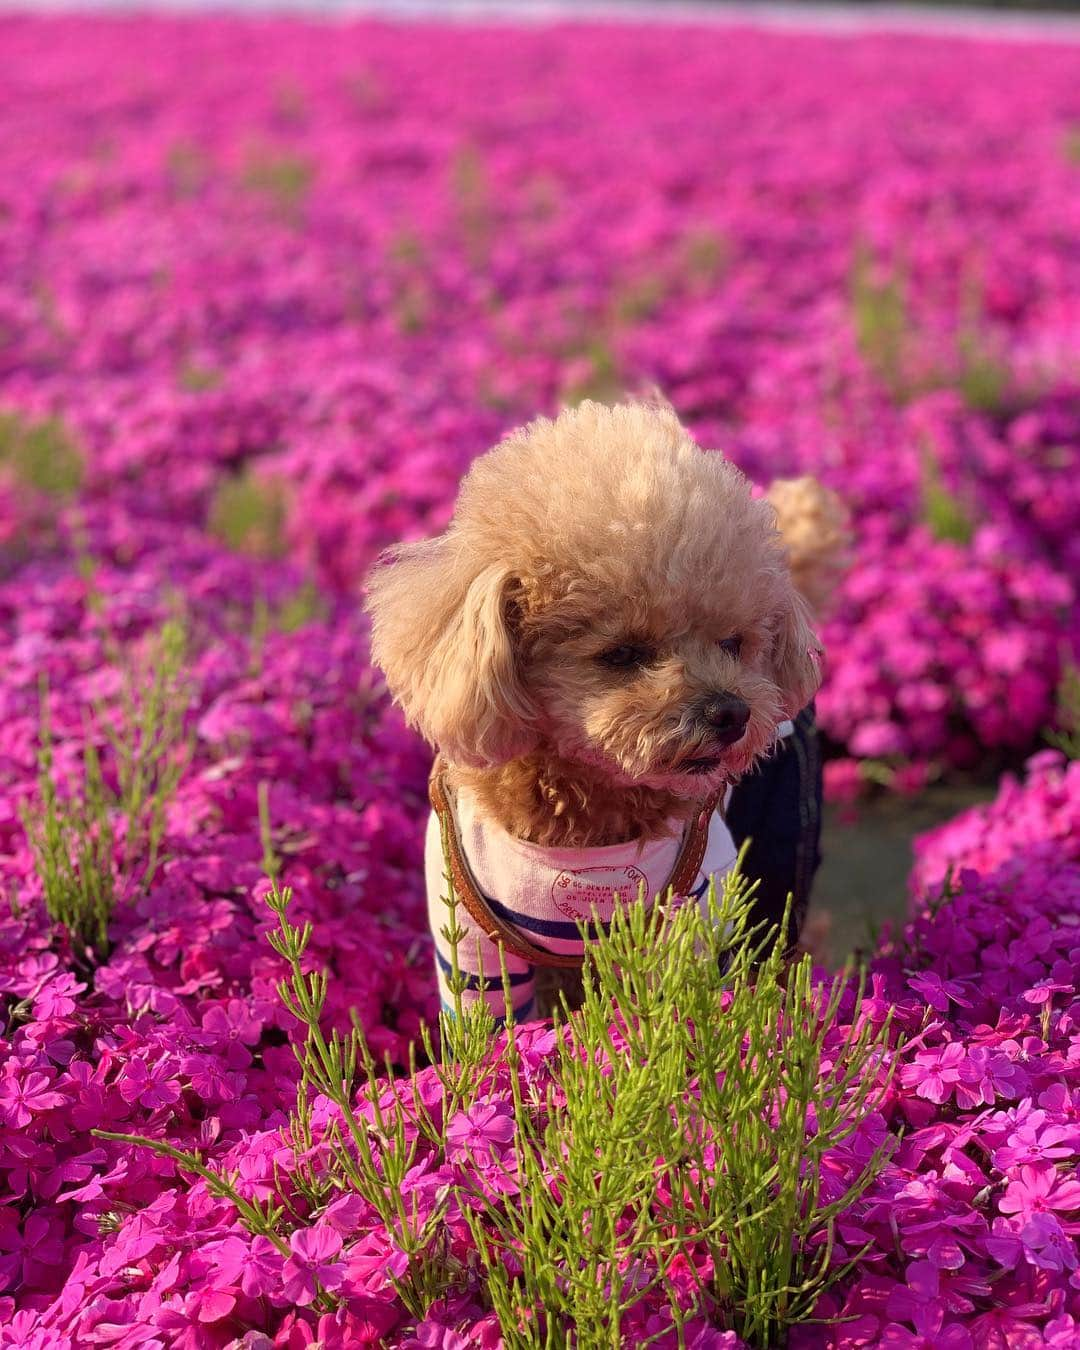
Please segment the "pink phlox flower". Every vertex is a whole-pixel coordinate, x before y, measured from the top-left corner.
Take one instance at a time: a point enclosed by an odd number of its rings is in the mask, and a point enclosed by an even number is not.
[[[501,1150],[513,1141],[515,1126],[511,1108],[504,1102],[488,1101],[475,1103],[471,1108],[457,1112],[447,1126],[446,1137],[451,1156],[470,1154],[476,1157],[490,1156],[493,1151]]]
[[[220,1060],[214,1055],[193,1054],[184,1056],[180,1063],[180,1071],[188,1077],[194,1091],[206,1101],[217,1102],[235,1101],[241,1094],[243,1080],[239,1075],[228,1071]]]
[[[955,980],[945,980],[933,971],[928,971],[909,977],[908,984],[920,994],[930,1006],[940,1013],[948,1013],[950,1002],[969,1009],[972,1005],[971,1001],[965,997],[963,983]]]
[[[94,1170],[95,1166],[105,1161],[107,1155],[103,1148],[93,1148],[82,1154],[62,1157],[55,1166],[39,1175],[36,1188],[39,1195],[52,1198],[65,1183],[84,1181]]]
[[[345,1252],[348,1286],[372,1295],[379,1294],[390,1286],[392,1280],[401,1277],[408,1268],[409,1260],[384,1231],[370,1231],[361,1235]]]
[[[941,1303],[936,1301],[916,1306],[912,1311],[910,1319],[914,1326],[914,1331],[895,1322],[888,1323],[883,1329],[880,1344],[886,1350],[972,1350],[972,1337],[967,1328],[956,1322],[945,1323],[945,1310]]]
[[[1027,1076],[1023,1068],[1013,1062],[1007,1054],[984,1046],[975,1046],[969,1049],[961,1080],[955,1087],[957,1105],[963,1109],[971,1109],[980,1105],[991,1105],[999,1099],[1016,1098],[1027,1086]]]
[[[71,973],[64,972],[45,983],[35,998],[33,1005],[33,1016],[39,1020],[58,1019],[70,1017],[77,1007],[77,995],[85,991],[87,985],[77,981]]]
[[[105,1084],[111,1067],[110,1057],[96,1049],[94,1064],[89,1064],[84,1060],[76,1059],[68,1066],[66,1074],[73,1092],[70,1114],[71,1123],[78,1129],[85,1130],[103,1127],[116,1112],[115,1102],[107,1105]]]
[[[257,1234],[252,1240],[240,1276],[241,1289],[249,1297],[259,1297],[275,1292],[280,1285],[285,1257],[269,1238]]]
[[[928,1159],[942,1158],[947,1160],[954,1152],[964,1150],[978,1134],[980,1126],[986,1113],[976,1113],[960,1122],[941,1120],[936,1120],[906,1137],[894,1156],[894,1161],[898,1166],[914,1171],[924,1165]]]
[[[441,1323],[428,1319],[416,1326],[412,1335],[401,1342],[402,1350],[469,1350],[470,1342],[456,1330]]]
[[[26,1310],[16,1313],[0,1325],[0,1350],[74,1350],[74,1342],[69,1337],[41,1324],[40,1316],[36,1311]]]
[[[120,1229],[104,1251],[99,1262],[99,1269],[104,1276],[112,1276],[124,1268],[135,1266],[158,1248],[166,1246],[168,1242],[165,1226],[157,1216],[144,1212],[133,1215]]]
[[[23,1226],[23,1279],[32,1284],[41,1273],[40,1267],[57,1267],[63,1264],[66,1258],[66,1224],[57,1212],[39,1210],[28,1215]]]
[[[1056,981],[1050,978],[1041,979],[1021,994],[1021,998],[1026,1002],[1035,1006],[1042,1006],[1051,1002],[1054,994],[1060,992],[1072,992],[1072,985]]]
[[[34,953],[24,957],[17,963],[15,975],[0,975],[0,990],[13,992],[21,999],[34,1000],[49,980],[61,972],[59,957],[53,952]]]
[[[239,1237],[230,1236],[204,1245],[189,1259],[189,1274],[194,1282],[199,1301],[197,1314],[199,1322],[212,1323],[230,1315],[235,1307],[246,1266],[250,1259],[250,1248],[248,1243]],[[200,1270],[204,1276],[199,1279]]]
[[[1045,1339],[1044,1344],[1057,1350],[1078,1350],[1080,1346],[1080,1327],[1072,1315],[1066,1313],[1047,1321],[1044,1330]]]
[[[98,1200],[107,1194],[109,1187],[127,1176],[129,1169],[128,1160],[122,1159],[116,1162],[113,1167],[103,1172],[98,1171],[91,1174],[85,1184],[59,1192],[56,1198],[58,1204],[71,1199],[84,1205]]]
[[[1005,1269],[1014,1269],[1022,1259],[1035,1268],[1060,1273],[1077,1268],[1077,1255],[1074,1242],[1070,1241],[1056,1215],[1036,1214],[1021,1225],[1000,1217],[994,1220],[992,1235],[985,1242],[986,1252]]]
[[[927,1248],[926,1255],[929,1264],[939,1271],[945,1270],[952,1271],[961,1269],[965,1262],[965,1253],[953,1234],[945,1233],[933,1240]]]
[[[1036,1099],[1036,1105],[1041,1109],[1062,1115],[1075,1114],[1080,1120],[1080,1093],[1073,1093],[1064,1082],[1055,1082],[1042,1090]]]
[[[255,1045],[261,1037],[262,1025],[251,1013],[245,1001],[238,999],[230,999],[224,1004],[215,1004],[206,1010],[201,1021],[202,1031],[200,1039],[204,1045],[223,1050],[231,1068],[246,1068],[250,1063],[252,1058],[245,1047]]]
[[[531,1023],[515,1027],[514,1033],[515,1043],[528,1077],[533,1077],[546,1066],[547,1062],[555,1052],[557,1045],[557,1034],[553,1028],[545,1024]]]
[[[1054,1271],[1059,1274],[1078,1269],[1078,1259],[1075,1241],[1066,1234],[1060,1221],[1055,1215],[1043,1213],[1034,1215],[1022,1227],[1019,1234],[1025,1258],[1030,1265],[1042,1270]]]
[[[1080,1124],[1050,1124],[1046,1110],[1033,1109],[1028,1111],[1007,1135],[1005,1144],[993,1151],[993,1164],[1004,1171],[1024,1164],[1058,1160],[1072,1156],[1080,1151]]]
[[[975,1306],[971,1299],[987,1297],[991,1287],[979,1272],[966,1263],[955,1269],[939,1267],[926,1258],[908,1263],[904,1285],[893,1287],[886,1304],[888,1315],[896,1319],[912,1321],[920,1309],[937,1304],[947,1313],[969,1314]]]
[[[1021,1064],[1029,1064],[1041,1060],[1047,1049],[1046,1043],[1039,1036],[1027,1035],[1018,1039],[1014,1036],[1007,1037],[998,1042],[998,1048],[1015,1062]]]
[[[369,1209],[367,1202],[355,1192],[348,1192],[327,1206],[321,1217],[322,1222],[344,1235],[355,1232]]]
[[[155,1327],[169,1333],[164,1343],[172,1350],[201,1350],[210,1343],[202,1316],[203,1304],[201,1293],[195,1290],[188,1292],[180,1292],[161,1300],[153,1315]],[[135,1345],[124,1345],[122,1350],[135,1350]]]
[[[291,1234],[289,1242],[291,1255],[285,1262],[282,1273],[284,1292],[290,1301],[300,1306],[305,1306],[313,1301],[320,1286],[331,1291],[340,1287],[345,1280],[345,1267],[337,1260],[342,1248],[342,1238],[340,1233],[329,1227],[298,1229]]]
[[[129,1104],[137,1103],[149,1110],[173,1104],[179,1099],[181,1088],[172,1076],[176,1071],[176,1067],[168,1054],[164,1054],[152,1064],[141,1058],[130,1059],[125,1065],[117,1082],[121,1097]]]
[[[1008,1178],[1004,1194],[999,1201],[999,1208],[1003,1214],[1016,1214],[1025,1222],[1037,1214],[1053,1212],[1072,1213],[1080,1209],[1080,1181],[1075,1177],[1064,1177],[1054,1166],[1025,1164],[1020,1167],[1018,1176]]]
[[[55,1090],[51,1072],[32,1070],[20,1074],[19,1069],[16,1065],[0,1079],[0,1117],[9,1125],[19,1130],[30,1124],[34,1116],[64,1105],[66,1101],[64,1094]]]
[[[361,1297],[350,1297],[347,1306],[332,1313],[322,1314],[315,1327],[316,1343],[323,1350],[353,1350],[356,1346],[373,1345],[386,1346],[386,1334],[399,1322],[399,1315],[395,1308],[382,1301]]]
[[[938,1104],[944,1103],[970,1072],[967,1062],[967,1052],[960,1042],[951,1042],[941,1047],[918,1051],[914,1062],[901,1066],[900,1079],[903,1086],[914,1089],[916,1096]]]
[[[4,1225],[0,1230],[0,1251],[7,1253],[0,1261],[0,1271],[4,1272],[0,1287],[17,1287],[21,1282],[32,1281],[38,1267],[57,1267],[64,1259],[64,1225],[56,1215],[41,1211],[29,1213],[20,1226],[9,1211],[4,1210]]]
[[[436,1166],[436,1154],[428,1154],[406,1171],[401,1182],[401,1193],[411,1196],[410,1206],[417,1202],[421,1216],[430,1214],[452,1189],[456,1176],[453,1168],[445,1164]]]
[[[745,1344],[734,1331],[721,1331],[707,1325],[702,1325],[695,1330],[691,1323],[687,1328],[687,1350],[742,1350]]]
[[[926,1259],[908,1262],[905,1272],[905,1282],[894,1286],[888,1297],[886,1309],[889,1316],[911,1321],[915,1310],[935,1303],[940,1297],[941,1283],[940,1272]]]
[[[1019,993],[1026,987],[1043,976],[1045,967],[1026,936],[1004,944],[994,943],[984,948],[982,956],[986,975],[991,978],[999,975],[1005,978],[1007,990]]]

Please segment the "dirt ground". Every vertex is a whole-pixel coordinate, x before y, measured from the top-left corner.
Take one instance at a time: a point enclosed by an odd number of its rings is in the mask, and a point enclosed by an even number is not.
[[[916,800],[884,797],[860,808],[856,821],[847,824],[836,807],[826,807],[822,844],[823,862],[816,879],[810,907],[807,932],[815,951],[820,950],[830,965],[839,965],[855,948],[873,945],[873,929],[885,921],[902,922],[908,909],[907,879],[912,863],[912,841],[915,835],[947,820],[969,806],[994,796],[994,787],[953,787],[934,788]],[[827,924],[823,940],[814,940],[812,936]]]

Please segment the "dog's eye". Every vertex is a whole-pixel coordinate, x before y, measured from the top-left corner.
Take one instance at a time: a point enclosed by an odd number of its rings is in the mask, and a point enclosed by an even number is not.
[[[606,649],[600,653],[597,658],[600,663],[611,668],[624,670],[631,669],[644,665],[650,660],[653,654],[649,648],[641,645],[629,644],[619,644]]]
[[[742,646],[742,637],[735,635],[720,641],[718,645],[721,650],[735,659],[739,658]]]

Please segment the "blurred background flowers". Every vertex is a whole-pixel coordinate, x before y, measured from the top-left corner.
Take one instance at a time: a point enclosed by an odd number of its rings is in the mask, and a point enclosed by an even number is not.
[[[376,1054],[400,1068],[435,1001],[419,865],[427,753],[404,729],[370,668],[358,594],[365,570],[384,545],[440,529],[469,459],[536,412],[659,386],[705,445],[726,452],[758,482],[812,471],[847,499],[856,529],[853,561],[825,630],[829,672],[819,702],[831,810],[818,900],[834,958],[870,941],[867,926],[904,912],[913,832],[991,797],[921,841],[911,885],[918,909],[901,945],[877,945],[864,1016],[880,1028],[890,1006],[909,1041],[895,1094],[836,1159],[835,1189],[899,1120],[909,1130],[895,1166],[839,1231],[837,1252],[861,1261],[822,1315],[847,1317],[838,1331],[803,1329],[801,1345],[1075,1346],[1077,1190],[1077,1087],[1076,918],[1080,719],[1080,27],[1068,14],[1049,17],[634,6],[617,17],[507,9],[462,23],[447,5],[413,23],[377,14],[0,12],[0,962],[0,1347],[352,1345],[495,1346],[495,1315],[455,1293],[420,1326],[398,1297],[403,1254],[354,1197],[304,1210],[283,1252],[165,1158],[91,1138],[92,1127],[148,1133],[218,1157],[250,1199],[266,1204],[301,1156],[280,1134],[295,1092],[297,1027],[275,996],[283,964],[265,942],[267,871],[288,880],[299,919],[316,925],[307,961],[332,973],[326,1016],[341,1026],[355,1009]],[[444,1202],[458,1159],[429,1154],[407,1180],[425,1220]],[[455,1210],[444,1267],[475,1271],[471,1231]],[[555,1039],[534,1028],[523,1052],[539,1082]],[[505,1133],[506,1095],[460,1127]],[[320,1288],[349,1296],[341,1319],[309,1306]],[[641,1302],[638,1345],[657,1332],[655,1305]],[[697,1347],[734,1346],[734,1332],[708,1326]]]
[[[306,598],[355,595],[365,569],[384,544],[440,528],[466,463],[511,426],[563,402],[660,386],[705,445],[721,448],[759,481],[811,470],[844,495],[856,521],[855,561],[826,634],[831,670],[819,704],[834,811],[820,893],[839,923],[836,953],[862,937],[860,912],[901,900],[911,831],[985,792],[1062,721],[1061,688],[1077,647],[1080,395],[1080,63],[1068,23],[1045,17],[1009,41],[973,17],[959,35],[919,35],[917,18],[865,20],[837,37],[835,17],[765,12],[764,26],[711,7],[664,25],[665,7],[630,8],[643,22],[506,21],[440,22],[437,4],[420,24],[363,19],[11,16],[0,19],[8,91],[0,129],[0,526],[6,569],[65,547],[73,517],[214,540],[234,554],[288,560],[303,574]],[[854,803],[863,803],[860,835],[837,827]],[[861,875],[865,848],[878,880]],[[895,793],[922,800],[898,811]]]

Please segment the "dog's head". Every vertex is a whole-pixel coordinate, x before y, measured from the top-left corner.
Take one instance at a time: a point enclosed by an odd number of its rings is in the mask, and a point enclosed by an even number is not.
[[[772,744],[778,722],[802,708],[817,688],[819,645],[793,583],[771,505],[751,496],[749,481],[719,454],[701,452],[667,406],[638,403],[611,408],[587,402],[551,421],[539,420],[513,434],[474,464],[463,484],[451,526],[439,538],[392,549],[370,576],[368,605],[373,621],[373,655],[407,717],[451,762],[488,767],[541,748],[620,782],[666,788],[691,797],[726,776],[742,773]]]

